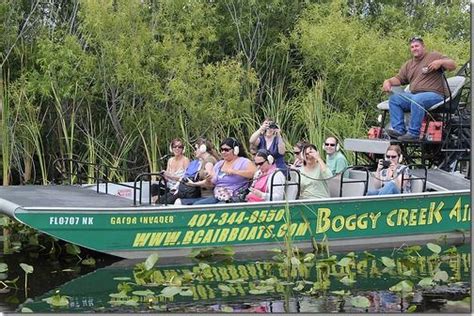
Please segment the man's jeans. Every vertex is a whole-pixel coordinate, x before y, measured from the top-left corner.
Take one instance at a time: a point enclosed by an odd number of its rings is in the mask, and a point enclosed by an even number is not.
[[[419,136],[422,123],[422,121],[428,108],[439,102],[443,101],[443,96],[434,92],[422,92],[414,94],[405,92],[392,94],[389,99],[390,122],[393,129],[402,134],[405,134],[406,130],[404,119],[404,112],[411,112],[410,125],[408,129],[408,133],[414,136]]]

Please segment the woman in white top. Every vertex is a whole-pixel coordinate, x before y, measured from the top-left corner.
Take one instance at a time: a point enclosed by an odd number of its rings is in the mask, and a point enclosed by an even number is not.
[[[184,144],[182,140],[178,138],[171,140],[169,148],[170,152],[174,155],[168,161],[166,170],[162,172],[163,177],[167,180],[167,187],[172,194],[177,190],[178,185],[178,181],[183,175],[190,162],[188,158],[184,154]],[[165,194],[164,190],[159,188],[158,184],[153,184],[151,188],[152,200],[154,204],[157,200],[159,195]]]
[[[184,145],[181,139],[177,138],[171,141],[170,150],[174,156],[168,160],[166,169],[163,173],[163,175],[167,181],[167,185],[170,190],[173,191],[177,189],[177,182],[183,175],[190,162],[188,158],[184,154]]]

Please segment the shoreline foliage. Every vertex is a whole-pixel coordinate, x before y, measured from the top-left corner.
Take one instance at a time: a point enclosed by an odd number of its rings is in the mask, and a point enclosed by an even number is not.
[[[279,123],[288,148],[303,137],[321,146],[326,135],[332,134],[340,139],[364,136],[378,114],[374,105],[385,98],[380,89],[383,79],[393,75],[408,57],[407,38],[417,34],[424,37],[429,49],[437,50],[453,58],[460,68],[468,59],[470,43],[469,4],[468,0],[430,1],[386,0],[382,1],[240,0],[209,1],[201,0],[121,0],[25,1],[5,0],[0,5],[0,24],[3,36],[0,40],[1,107],[0,128],[2,184],[34,183],[47,184],[55,158],[67,157],[124,168],[142,166],[154,173],[164,167],[161,157],[168,153],[168,144],[171,139],[181,136],[188,147],[199,136],[206,136],[216,145],[226,136],[234,136],[248,146],[248,137],[266,116],[275,117]],[[124,175],[117,173],[114,180],[122,180]]]

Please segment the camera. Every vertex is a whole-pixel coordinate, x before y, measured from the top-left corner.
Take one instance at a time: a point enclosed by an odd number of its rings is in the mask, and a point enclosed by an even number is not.
[[[391,163],[391,162],[387,160],[383,160],[382,163],[382,168],[385,169],[389,167],[390,167]]]

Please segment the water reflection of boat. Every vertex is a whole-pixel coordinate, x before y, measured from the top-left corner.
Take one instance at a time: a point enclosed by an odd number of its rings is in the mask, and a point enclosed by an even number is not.
[[[283,242],[288,234],[299,247],[311,246],[313,240],[321,241],[326,235],[333,249],[340,247],[354,250],[374,246],[381,248],[403,243],[418,243],[428,240],[435,240],[442,234],[450,238],[462,239],[470,229],[471,213],[469,181],[462,177],[438,170],[429,170],[427,178],[419,177],[416,181],[426,181],[422,186],[432,191],[397,195],[368,197],[363,195],[370,183],[368,175],[359,170],[350,170],[348,181],[343,179],[336,183],[337,197],[317,200],[294,200],[294,194],[297,190],[299,182],[294,175],[286,185],[289,201],[256,203],[238,203],[196,206],[158,206],[147,204],[134,205],[131,199],[140,190],[140,201],[148,200],[147,185],[101,184],[97,186],[99,192],[94,192],[94,187],[65,185],[0,187],[0,211],[37,230],[60,239],[94,250],[127,258],[142,258],[153,252],[160,251],[160,256],[186,255],[193,248],[233,245],[236,251],[251,251],[264,250]],[[291,215],[291,223],[286,217],[287,206]]]
[[[325,293],[324,312],[337,311],[338,306],[326,306],[330,303],[337,303],[333,291],[351,291],[354,296],[360,293],[372,293],[370,295],[386,295],[389,288],[400,281],[400,276],[411,270],[410,278],[417,280],[430,275],[437,263],[428,259],[430,254],[421,252],[421,256],[413,256],[416,265],[410,266],[400,257],[395,256],[396,269],[386,273],[383,263],[378,259],[382,256],[391,256],[393,250],[373,252],[376,257],[367,257],[361,253],[354,257],[354,263],[350,268],[357,283],[345,286],[340,281],[343,275],[347,275],[345,268],[333,263],[328,270],[322,273],[322,266],[307,262],[303,268],[299,269],[297,277],[289,279],[284,266],[271,261],[257,262],[253,261],[215,262],[209,265],[205,279],[191,281],[182,285],[190,290],[192,294],[188,296],[177,294],[171,299],[159,296],[165,285],[145,286],[132,285],[128,295],[137,290],[149,290],[153,292],[153,306],[161,306],[168,311],[198,311],[196,305],[204,311],[212,311],[223,306],[232,306],[234,310],[249,311],[253,308],[268,308],[275,312],[285,312],[281,306],[285,297],[295,299],[300,303],[305,301],[313,306],[320,295],[309,295],[307,291],[317,283],[325,284],[321,293]],[[73,280],[23,305],[35,312],[46,312],[66,310],[70,312],[119,311],[133,312],[146,311],[151,307],[147,300],[133,307],[122,305],[118,306],[110,303],[112,299],[110,294],[119,292],[118,285],[123,282],[135,283],[134,268],[139,260],[124,260]],[[444,260],[439,269],[447,271],[454,281],[469,280],[471,271],[469,246],[459,247],[459,252]],[[166,282],[190,272],[199,273],[200,265],[182,262],[178,264],[170,264],[154,268],[155,279]],[[56,292],[69,297],[69,305],[60,309],[51,306],[43,300],[56,294]],[[256,295],[251,292],[263,282],[268,286],[266,292]],[[294,290],[299,279],[307,281],[303,291]],[[229,292],[222,285],[232,288]]]

